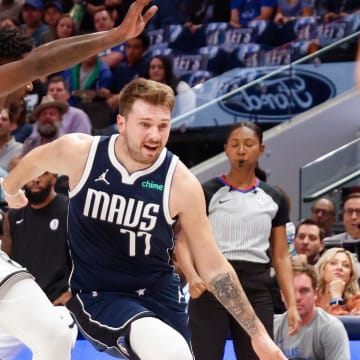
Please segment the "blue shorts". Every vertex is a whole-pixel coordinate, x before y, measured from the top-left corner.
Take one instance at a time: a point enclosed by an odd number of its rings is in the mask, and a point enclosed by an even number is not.
[[[80,292],[74,295],[67,304],[67,306],[74,316],[81,332],[94,346],[97,350],[106,352],[115,357],[122,357],[128,359],[139,359],[132,350],[129,343],[129,335],[131,322],[142,317],[155,317],[163,321],[181,334],[190,345],[190,333],[188,327],[188,317],[186,311],[186,302],[182,290],[178,275],[174,274],[170,274],[160,278],[151,288],[138,289],[135,293],[117,292],[103,292],[99,291],[87,292]]]

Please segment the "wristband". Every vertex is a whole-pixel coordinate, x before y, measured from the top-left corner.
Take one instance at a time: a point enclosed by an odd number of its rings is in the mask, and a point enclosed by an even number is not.
[[[344,299],[340,298],[334,298],[330,300],[329,304],[332,305],[344,305]]]
[[[17,197],[15,196],[19,195],[20,191],[21,191],[20,189],[13,195],[8,193],[5,189],[3,184],[4,180],[3,178],[0,182],[2,190],[5,196],[5,197],[12,198]]]

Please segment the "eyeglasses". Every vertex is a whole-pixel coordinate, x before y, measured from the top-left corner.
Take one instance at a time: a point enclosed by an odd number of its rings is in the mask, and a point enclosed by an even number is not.
[[[359,217],[360,217],[360,208],[354,209],[356,208],[348,208],[343,210],[344,215],[351,216],[352,216],[355,211],[356,216]]]
[[[317,214],[319,214],[321,212],[324,216],[328,216],[335,215],[334,212],[334,211],[324,209],[313,207],[311,209],[312,213]]]

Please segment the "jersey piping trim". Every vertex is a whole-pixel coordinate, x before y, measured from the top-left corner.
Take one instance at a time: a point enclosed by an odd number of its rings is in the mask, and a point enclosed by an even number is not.
[[[168,224],[173,224],[175,221],[171,216],[169,205],[170,198],[170,194],[171,186],[175,170],[179,159],[178,156],[177,156],[173,154],[165,182],[164,191],[163,202],[164,214]]]
[[[69,192],[69,198],[71,198],[78,194],[86,182],[91,171],[91,170],[95,156],[96,150],[100,140],[100,136],[95,136],[92,141],[89,152],[87,160],[85,166],[85,168],[79,181],[77,185],[70,191]]]
[[[254,191],[258,186],[259,188],[260,180],[257,178],[254,184],[249,187],[245,189],[241,189],[233,187],[230,183],[226,180],[225,175],[222,175],[218,177],[219,181],[224,185],[228,186],[229,187],[231,191],[237,191],[242,193],[246,193]]]
[[[165,147],[160,154],[156,161],[147,168],[139,170],[129,174],[126,168],[120,163],[116,157],[115,152],[115,142],[118,135],[113,135],[109,141],[109,145],[108,152],[109,158],[114,167],[119,171],[122,177],[122,183],[131,185],[134,184],[137,179],[153,172],[158,168],[159,168],[165,159],[167,151]]]

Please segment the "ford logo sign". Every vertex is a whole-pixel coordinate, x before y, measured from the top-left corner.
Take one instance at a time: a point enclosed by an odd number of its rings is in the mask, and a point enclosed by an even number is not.
[[[288,119],[292,116],[296,115],[324,102],[336,95],[336,89],[334,84],[327,78],[322,75],[311,71],[300,69],[290,69],[264,80],[253,86],[249,87],[235,95],[221,101],[220,105],[225,111],[234,115],[244,117],[255,116],[257,120],[264,121],[272,121],[276,122]],[[229,81],[223,83],[219,91],[219,96],[224,95],[240,87],[269,73],[269,69],[255,70],[244,69],[239,72],[239,75],[235,76]]]

